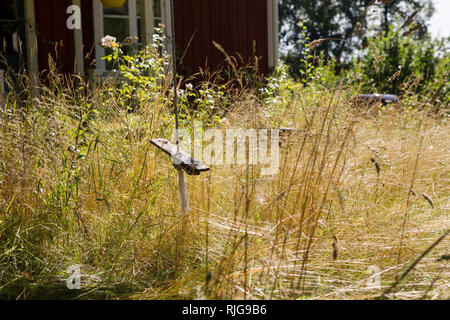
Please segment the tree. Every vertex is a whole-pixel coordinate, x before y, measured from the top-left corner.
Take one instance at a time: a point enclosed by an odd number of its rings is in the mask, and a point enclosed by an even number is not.
[[[381,30],[386,34],[388,33],[390,25],[395,23],[397,18],[400,18],[402,26],[406,22],[412,23],[414,19],[418,26],[422,26],[417,30],[417,34],[420,39],[425,39],[427,36],[427,20],[434,14],[434,7],[431,0],[380,0],[379,5],[382,7],[383,17],[381,24]]]
[[[362,90],[366,92],[393,93],[403,96],[410,93],[418,93],[427,95],[431,85],[432,93],[439,91],[439,87],[443,86],[439,97],[441,102],[448,102],[450,98],[449,86],[445,84],[450,74],[450,60],[449,51],[445,46],[445,40],[432,39],[428,37],[418,41],[411,35],[405,36],[403,31],[396,30],[391,25],[387,32],[370,39],[363,58],[349,72],[349,78],[361,79]]]
[[[426,24],[426,19],[430,17],[433,12],[432,0],[318,0],[314,1],[306,0],[281,0],[279,6],[280,31],[282,46],[288,49],[288,53],[284,57],[285,61],[292,67],[294,74],[298,72],[299,60],[303,58],[304,49],[301,44],[304,39],[310,41],[321,39],[330,38],[330,41],[323,41],[317,46],[317,50],[323,51],[326,58],[335,58],[337,72],[349,66],[353,53],[359,50],[367,43],[367,39],[388,29],[391,24],[395,22],[401,23],[416,10],[422,11],[412,19],[421,25],[418,35],[427,35]],[[377,28],[370,30],[370,26],[374,21],[379,23]],[[304,25],[299,24],[303,19]]]

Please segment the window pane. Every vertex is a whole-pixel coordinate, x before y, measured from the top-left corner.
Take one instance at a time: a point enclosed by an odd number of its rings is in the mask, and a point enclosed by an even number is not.
[[[116,37],[117,41],[121,42],[126,38],[130,36],[129,25],[129,19],[111,18],[105,18],[104,21],[104,31],[105,35],[108,35]]]
[[[153,3],[154,16],[157,17],[161,17],[161,1],[159,0],[154,0]]]
[[[129,14],[128,7],[128,1],[126,1],[122,7],[118,8],[108,8],[104,6],[104,14],[107,15],[121,15],[126,16]]]

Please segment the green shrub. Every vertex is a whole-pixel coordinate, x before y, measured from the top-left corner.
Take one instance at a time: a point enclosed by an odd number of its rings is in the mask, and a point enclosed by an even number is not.
[[[160,95],[163,90],[166,83],[166,71],[169,64],[169,57],[164,47],[164,34],[162,29],[156,28],[153,38],[153,43],[136,52],[128,50],[117,43],[113,43],[111,48],[106,48],[110,53],[103,58],[112,68],[111,75],[116,76],[117,83],[117,87],[111,86],[109,89],[109,93],[130,110],[135,110],[139,104],[154,101]]]
[[[359,63],[355,62],[355,66],[351,72],[357,75],[356,80],[362,81],[362,89],[369,92],[388,93],[392,93],[403,95],[411,92],[421,94],[428,93],[429,88],[440,87],[443,80],[447,78],[450,71],[448,51],[445,47],[445,41],[429,38],[419,41],[411,35],[404,35],[400,31],[392,29],[386,34],[370,39],[362,59]],[[449,99],[449,91],[447,87],[440,99]]]

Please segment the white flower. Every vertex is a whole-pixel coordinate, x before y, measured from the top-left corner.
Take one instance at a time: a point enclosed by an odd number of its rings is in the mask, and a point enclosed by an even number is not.
[[[104,36],[101,41],[103,47],[113,47],[113,46],[116,42],[116,38],[108,35]]]
[[[186,86],[186,90],[190,91],[193,90],[193,84],[189,83],[187,83]]]

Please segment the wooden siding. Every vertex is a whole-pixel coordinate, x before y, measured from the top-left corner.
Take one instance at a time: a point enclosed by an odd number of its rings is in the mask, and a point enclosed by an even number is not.
[[[217,42],[225,49],[227,53],[235,56],[238,52],[247,63],[253,56],[253,42],[256,42],[256,56],[261,58],[260,63],[260,70],[266,74],[268,70],[268,49],[267,0],[174,0],[175,31],[177,46],[177,55],[178,59],[184,56],[179,69],[182,74],[188,76],[199,71],[199,67],[207,66],[212,70],[219,68],[224,62],[225,56],[213,45],[213,41]]]
[[[66,23],[68,16],[66,12],[67,8],[72,4],[72,0],[35,0],[35,14],[37,30],[38,48],[38,57],[39,69],[41,72],[49,68],[48,60],[49,54],[56,62],[60,72],[68,74],[74,72],[75,58],[74,32],[66,27]],[[58,48],[57,55],[55,52],[55,45],[58,43],[62,44]]]
[[[49,55],[57,62],[57,66],[60,72],[67,74],[74,73],[75,61],[75,54],[74,31],[67,28],[66,23],[69,16],[66,11],[69,6],[72,5],[72,0],[35,0],[35,16],[37,29],[38,49],[38,57],[39,69],[41,72],[49,68],[48,61]],[[83,54],[85,58],[85,70],[87,71],[92,65],[95,54],[93,50],[94,43],[93,34],[93,17],[92,0],[81,0],[83,47]],[[56,55],[55,48],[56,42],[60,44]]]
[[[87,72],[93,65],[95,58],[94,34],[93,29],[94,31],[93,24],[93,0],[81,0],[82,21],[83,39],[83,51],[85,59],[85,71]]]

